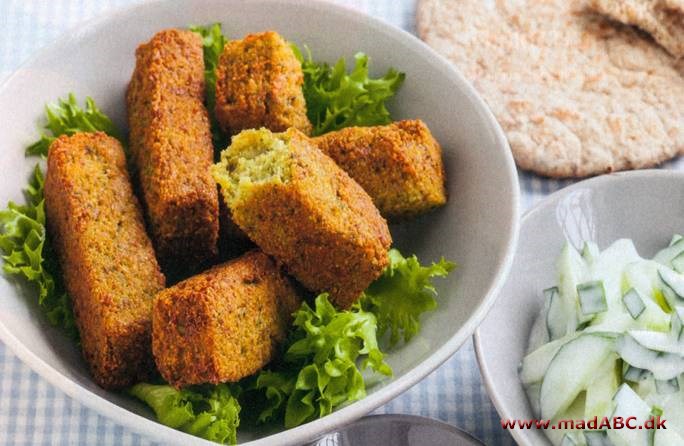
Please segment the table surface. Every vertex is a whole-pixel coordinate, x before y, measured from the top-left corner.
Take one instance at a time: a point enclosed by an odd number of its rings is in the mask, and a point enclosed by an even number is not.
[[[147,445],[153,442],[101,416],[70,398],[33,372],[0,342],[0,445],[50,444]],[[509,434],[500,427],[499,418],[484,388],[470,339],[452,358],[414,387],[379,409],[374,413],[402,413],[426,416],[443,420],[471,433],[489,445],[509,445],[514,443]],[[34,52],[85,20],[106,14],[113,9],[134,2],[130,0],[62,0],[42,1],[0,0],[0,79],[5,78]],[[354,0],[339,1],[364,11],[411,32],[415,32],[415,0],[392,1]],[[551,181],[520,173],[523,211],[549,193],[570,183],[562,181]]]

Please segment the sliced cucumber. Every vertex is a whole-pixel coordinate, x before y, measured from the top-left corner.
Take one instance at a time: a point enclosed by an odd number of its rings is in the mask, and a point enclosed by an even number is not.
[[[656,392],[661,395],[666,394],[671,394],[679,392],[680,387],[679,386],[678,380],[676,377],[669,380],[655,380],[655,384]]]
[[[670,306],[683,305],[684,303],[684,277],[677,273],[667,268],[659,268],[658,273],[663,285],[663,292]]]
[[[565,434],[562,439],[560,445],[561,446],[578,446],[578,442],[570,435],[569,434]]]
[[[524,388],[533,413],[537,417],[541,417],[540,396],[541,382],[537,382],[528,385]]]
[[[653,440],[653,446],[663,446],[684,445],[684,438],[679,434],[675,431],[671,429],[658,429],[654,431]]]
[[[644,311],[646,307],[642,299],[638,293],[635,288],[632,288],[623,295],[623,303],[633,319],[637,319]]]
[[[684,357],[684,342],[679,341],[668,333],[645,330],[631,330],[627,333],[640,344],[650,350],[661,352],[673,353]]]
[[[549,365],[561,347],[576,337],[573,335],[553,341],[543,345],[536,350],[525,356],[521,362],[519,375],[523,384],[529,384],[542,381]]]
[[[679,341],[684,341],[684,306],[674,306],[671,316],[671,334],[673,338]]]
[[[682,252],[674,258],[672,259],[671,264],[672,268],[679,273],[683,273],[684,271],[684,252]]]
[[[586,390],[584,419],[590,419],[595,416],[600,418],[612,412],[612,398],[616,391],[620,382],[620,376],[618,372],[617,363],[618,356],[612,352],[604,361],[595,372],[593,379]]]
[[[622,358],[626,362],[631,366],[651,371],[655,379],[662,380],[668,380],[673,378],[684,372],[684,357],[673,353],[669,353],[652,350],[640,344],[631,335],[623,335],[618,338],[615,344],[616,351]]]
[[[651,417],[651,409],[649,405],[641,399],[637,393],[627,384],[622,384],[613,398],[615,405],[615,410],[613,413],[613,418],[620,417],[625,421],[630,417],[635,417],[633,424],[642,425]],[[621,428],[623,429],[611,429],[607,431],[608,437],[616,444],[624,444],[638,446],[650,446],[650,438],[649,431],[645,430]]]
[[[587,241],[584,244],[581,254],[583,258],[588,264],[592,264],[600,255],[600,251],[596,243]]]
[[[583,433],[587,446],[615,446],[608,437],[607,431],[603,430],[584,430]]]
[[[668,246],[670,247],[674,245],[681,240],[684,239],[684,237],[681,236],[683,235],[678,234],[674,234]]]
[[[642,260],[628,265],[624,270],[623,283],[623,293],[633,288],[638,292],[646,307],[645,311],[639,318],[639,326],[642,328],[664,331],[669,324],[670,316],[662,309],[671,307],[663,295],[662,288],[662,282],[658,274],[658,270],[663,267],[655,262],[647,260]]]
[[[592,281],[577,285],[577,291],[581,310],[584,315],[589,315],[604,312],[608,310],[605,291],[603,281]]]
[[[624,380],[636,383],[646,378],[651,375],[651,372],[647,370],[638,368],[625,363],[625,367],[623,375]]]
[[[580,253],[569,244],[565,245],[558,261],[559,286],[544,291],[546,299],[545,307],[535,322],[527,354],[520,365],[519,374],[536,417],[556,421],[562,419],[590,419],[594,416],[637,417],[636,426],[641,425],[661,408],[662,419],[667,420],[668,430],[630,429],[609,429],[605,432],[559,429],[544,431],[553,444],[567,446],[603,445],[620,446],[664,446],[684,444],[684,236],[674,236],[669,246],[651,260],[641,259],[630,240],[618,240],[601,253],[594,243],[586,242]]]
[[[684,251],[684,238],[678,238],[675,241],[676,235],[672,240],[671,245],[657,253],[654,257],[653,260],[661,264],[669,267],[671,264],[670,262],[677,256]]]
[[[568,327],[568,316],[574,318],[574,312],[568,312],[565,304],[560,295],[558,287],[554,287],[544,290],[544,296],[548,303],[548,308],[546,318],[546,323],[549,339],[554,340],[561,338],[567,333]]]
[[[558,262],[559,292],[562,304],[563,312],[566,316],[566,329],[563,334],[575,332],[580,322],[577,295],[577,285],[585,280],[587,273],[587,266],[585,261],[573,247],[567,242],[562,251]]]
[[[635,321],[626,311],[617,313],[618,312],[609,311],[598,315],[597,315],[590,325],[583,330],[583,332],[603,332],[612,333],[615,335],[621,334],[633,327]]]
[[[614,340],[609,337],[599,334],[584,334],[575,339],[570,341],[561,347],[549,365],[543,379],[540,393],[541,413],[543,419],[553,419],[562,411],[569,407],[581,391],[585,389],[591,382],[595,372],[614,348]]]

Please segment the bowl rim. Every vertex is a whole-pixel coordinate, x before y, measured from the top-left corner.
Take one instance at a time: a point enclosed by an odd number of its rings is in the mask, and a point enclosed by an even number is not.
[[[356,421],[348,425],[341,427],[335,432],[330,434],[338,433],[342,433],[353,427],[357,427],[364,424],[385,423],[397,422],[401,423],[425,426],[448,432],[460,438],[472,446],[485,446],[483,442],[472,434],[458,427],[440,419],[424,416],[409,414],[372,414],[367,415]],[[320,446],[318,444],[309,446]]]
[[[668,169],[647,169],[617,172],[596,176],[588,179],[582,180],[549,194],[525,212],[520,221],[520,234],[524,229],[525,225],[534,215],[545,211],[562,198],[580,188],[594,188],[602,187],[607,183],[644,179],[663,178],[684,181],[684,171]],[[504,400],[495,390],[496,384],[485,361],[485,350],[482,343],[482,324],[480,324],[475,331],[473,336],[474,348],[479,369],[488,395],[501,419],[512,419],[516,417],[506,411]],[[523,436],[520,429],[516,428],[508,430],[518,445],[531,445],[527,438]],[[501,287],[497,296],[496,301],[502,300],[505,287]]]
[[[393,380],[376,392],[337,410],[333,414],[291,429],[286,429],[243,444],[258,446],[274,444],[291,445],[303,443],[362,417],[409,389],[452,356],[473,333],[489,311],[510,270],[517,246],[520,223],[520,191],[517,171],[508,142],[502,129],[483,99],[457,69],[450,62],[412,34],[358,10],[324,0],[251,0],[264,6],[279,4],[322,11],[336,15],[344,20],[353,21],[388,36],[405,47],[424,52],[435,61],[435,69],[452,81],[474,105],[478,113],[488,122],[497,146],[501,147],[506,169],[502,172],[507,176],[512,218],[508,232],[505,254],[496,269],[491,282],[481,301],[465,324],[449,339],[426,359],[399,378]],[[83,387],[53,368],[27,348],[9,331],[0,318],[0,340],[24,363],[46,380],[72,398],[115,422],[149,438],[171,444],[196,445],[210,445],[214,443],[168,427],[123,408]],[[185,0],[154,0],[113,8],[104,13],[75,25],[28,58],[0,83],[0,90],[5,89],[24,69],[51,52],[61,51],[73,41],[80,40],[95,32],[103,24],[111,20],[166,3],[181,3]],[[77,26],[79,31],[71,33]]]

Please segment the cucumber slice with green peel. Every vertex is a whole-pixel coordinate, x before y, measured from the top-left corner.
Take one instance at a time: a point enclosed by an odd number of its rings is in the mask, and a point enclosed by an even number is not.
[[[653,446],[663,446],[684,445],[684,438],[672,429],[656,429],[653,434]]]
[[[553,287],[544,290],[544,295],[548,303],[548,308],[546,318],[546,323],[549,339],[554,340],[561,338],[567,333],[568,327],[568,318],[569,316],[574,318],[574,312],[568,313],[566,306],[560,295],[558,287]]]
[[[623,378],[624,380],[636,383],[646,378],[651,375],[651,372],[647,370],[638,368],[625,363],[625,368],[623,374]]]
[[[581,254],[582,258],[589,264],[593,263],[600,255],[600,251],[597,245],[593,242],[585,242]]]
[[[521,382],[525,385],[542,381],[550,363],[556,355],[559,349],[565,344],[577,336],[571,335],[569,336],[555,340],[543,345],[534,351],[525,356],[521,362],[519,374]]]
[[[669,310],[670,306],[663,294],[662,289],[663,285],[657,271],[663,266],[649,260],[642,260],[627,265],[623,273],[623,286],[622,291],[624,295],[630,288],[634,288],[642,299],[646,307],[645,312],[639,318],[639,323],[645,328],[657,330],[665,330],[665,325],[669,326],[670,315],[663,309]]]
[[[537,417],[541,417],[540,396],[541,382],[537,382],[525,386],[525,392],[531,408],[533,414]]]
[[[671,264],[672,268],[679,273],[683,273],[684,271],[684,252],[682,252],[674,258],[672,259]]]
[[[684,239],[684,238],[682,235],[678,234],[674,234],[668,246],[670,247],[674,245],[681,240]]]
[[[684,277],[677,273],[667,268],[660,268],[658,273],[663,285],[663,292],[668,301],[671,306],[681,305],[684,304]]]
[[[625,312],[617,314],[613,312],[605,312],[598,315],[596,317],[589,326],[584,329],[583,332],[588,333],[598,332],[611,333],[614,335],[618,335],[623,333],[633,327],[635,322],[629,314],[625,310]]]
[[[561,446],[578,446],[578,442],[571,436],[569,434],[565,434],[562,439],[560,445]]]
[[[595,377],[586,389],[584,419],[591,419],[595,416],[600,418],[611,412],[613,404],[612,398],[617,390],[620,383],[620,374],[617,367],[618,359],[617,354],[611,353],[607,359],[600,366],[594,373]]]
[[[671,242],[670,246],[660,251],[654,256],[653,260],[663,265],[670,267],[671,265],[671,261],[681,253],[684,252],[684,238],[679,238],[675,241],[676,236],[672,238],[674,243]]]
[[[608,437],[607,431],[603,430],[586,430],[582,432],[587,446],[616,446]]]
[[[651,407],[644,401],[639,396],[628,384],[622,384],[613,398],[615,405],[615,410],[612,415],[613,418],[620,417],[624,421],[631,417],[635,417],[632,425],[643,425],[651,416]],[[608,438],[616,444],[622,444],[638,446],[651,446],[651,436],[648,430],[631,429],[623,428],[621,429],[611,429],[607,431]]]
[[[654,379],[664,380],[668,380],[673,378],[684,372],[684,357],[673,353],[662,352],[649,349],[639,343],[631,335],[624,335],[619,337],[615,343],[615,347],[618,354],[625,362],[634,367],[648,370],[653,373]]]
[[[623,303],[633,319],[637,319],[644,311],[646,307],[643,300],[638,293],[635,288],[632,288],[623,295]]]
[[[679,386],[678,378],[674,378],[669,380],[655,380],[656,393],[663,395],[666,394],[671,394],[679,392],[680,387]]]
[[[671,334],[673,338],[679,341],[684,341],[684,306],[674,306],[671,316]]]
[[[567,242],[563,248],[560,255],[557,266],[559,279],[558,286],[562,304],[563,312],[566,316],[566,326],[565,334],[574,332],[581,321],[577,297],[577,285],[585,280],[587,273],[587,264],[577,251]]]
[[[582,391],[590,384],[594,377],[595,372],[614,349],[614,339],[600,334],[584,334],[568,342],[560,348],[550,363],[544,376],[540,392],[541,412],[541,419],[553,419],[561,412],[568,408]]]
[[[588,315],[600,313],[607,311],[608,309],[603,281],[592,281],[577,285],[577,291],[581,310],[584,315]]]
[[[627,333],[640,344],[650,350],[661,352],[672,353],[677,355],[684,356],[684,342],[681,342],[668,333],[646,330],[631,330]]]

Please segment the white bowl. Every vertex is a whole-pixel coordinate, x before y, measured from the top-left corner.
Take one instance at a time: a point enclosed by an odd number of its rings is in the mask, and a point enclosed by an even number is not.
[[[684,172],[660,170],[645,170],[606,175],[577,183],[551,195],[525,214],[522,220],[519,242],[512,269],[496,303],[475,334],[475,346],[478,360],[488,392],[502,419],[535,419],[518,376],[517,368],[525,353],[533,321],[543,306],[542,290],[556,283],[556,260],[566,240],[580,250],[584,241],[595,241],[602,250],[619,238],[632,238],[638,251],[644,257],[649,258],[669,242],[673,234],[683,232],[684,226]],[[542,430],[516,428],[510,432],[520,445],[550,445]]]
[[[450,203],[443,209],[392,229],[398,247],[427,261],[444,256],[459,263],[459,270],[438,285],[441,296],[440,309],[424,318],[422,333],[409,344],[390,353],[388,359],[396,376],[370,387],[368,397],[324,418],[285,432],[263,430],[257,432],[241,431],[240,441],[256,440],[253,444],[299,444],[359,418],[409,388],[446,360],[470,336],[488,310],[512,260],[518,227],[518,188],[516,171],[503,133],[480,98],[451,65],[411,35],[357,12],[323,2],[260,0],[246,2],[214,0],[147,2],[79,27],[23,65],[0,89],[1,157],[0,202],[22,199],[21,191],[36,160],[24,158],[24,148],[37,137],[44,104],[73,91],[81,100],[88,94],[124,129],[125,125],[124,91],[133,69],[135,47],[163,28],[221,22],[227,35],[237,38],[249,33],[273,28],[292,41],[308,45],[317,59],[333,62],[342,55],[350,59],[360,49],[372,56],[372,68],[379,75],[392,65],[408,73],[405,84],[391,105],[394,118],[424,118],[444,148]],[[35,296],[2,277],[0,284],[0,338],[27,364],[67,394],[121,424],[167,444],[208,444],[200,440],[155,423],[150,411],[128,397],[99,389],[92,381],[78,351],[60,332],[49,327],[34,303]]]

